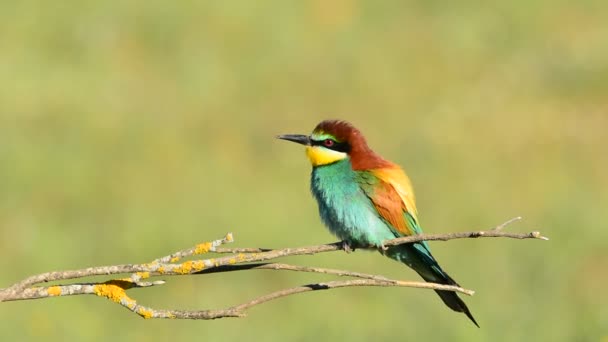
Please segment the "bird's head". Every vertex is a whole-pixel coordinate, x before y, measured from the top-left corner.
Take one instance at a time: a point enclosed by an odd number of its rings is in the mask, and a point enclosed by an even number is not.
[[[358,129],[348,122],[340,120],[325,120],[318,124],[310,135],[292,134],[279,135],[277,138],[298,143],[306,146],[306,154],[313,167],[327,165],[349,158],[353,165],[353,169],[368,167],[369,162],[387,162],[373,152],[368,146],[364,137]]]

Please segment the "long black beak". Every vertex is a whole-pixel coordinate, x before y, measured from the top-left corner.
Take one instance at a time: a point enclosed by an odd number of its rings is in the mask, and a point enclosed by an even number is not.
[[[310,137],[306,135],[296,134],[286,134],[284,135],[280,135],[276,136],[276,138],[289,141],[295,142],[304,145],[310,145]]]

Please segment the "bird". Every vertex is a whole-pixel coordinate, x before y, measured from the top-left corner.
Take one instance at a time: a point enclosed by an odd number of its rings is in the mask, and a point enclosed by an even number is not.
[[[441,284],[459,286],[459,284],[442,269],[431,253],[428,243],[424,241],[385,247],[382,242],[395,238],[423,233],[418,218],[413,189],[409,178],[400,166],[382,157],[370,148],[363,134],[349,122],[342,120],[324,120],[317,125],[310,135],[296,134],[285,134],[276,136],[276,138],[304,145],[306,154],[312,166],[310,189],[317,202],[320,217],[331,233],[341,239],[343,248],[347,251],[358,249],[376,249],[386,256],[410,267],[426,281]],[[452,310],[463,313],[479,328],[479,325],[462,299],[454,291],[436,290],[442,301]]]

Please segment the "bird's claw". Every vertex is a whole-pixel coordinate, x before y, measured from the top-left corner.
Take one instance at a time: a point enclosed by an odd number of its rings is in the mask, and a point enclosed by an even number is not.
[[[378,246],[379,251],[383,254],[387,253],[386,252],[389,248],[390,247],[386,247],[384,244],[380,244],[379,248]]]
[[[355,252],[354,251],[355,249],[350,245],[348,241],[344,240],[342,241],[341,242],[342,246],[341,246],[343,250],[347,253]]]

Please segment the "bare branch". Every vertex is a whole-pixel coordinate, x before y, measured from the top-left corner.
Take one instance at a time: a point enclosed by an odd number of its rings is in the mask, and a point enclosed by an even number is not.
[[[515,217],[491,229],[496,231],[501,230],[507,226],[508,225],[517,221],[521,220],[523,218],[521,216]]]
[[[423,234],[404,237],[394,239],[384,242],[385,247],[421,241],[446,241],[455,239],[470,238],[493,237],[501,237],[517,239],[534,239],[549,240],[548,238],[541,235],[537,230],[529,233],[509,233],[500,231],[506,226],[521,219],[521,217],[516,217],[505,222],[489,230],[482,231],[462,232],[439,234]]]
[[[156,259],[149,263],[116,265],[93,267],[77,270],[49,272],[28,277],[7,288],[0,289],[0,302],[77,295],[95,295],[105,297],[116,303],[145,318],[212,319],[227,317],[242,317],[250,307],[275,299],[303,292],[357,286],[391,286],[420,288],[460,292],[467,295],[473,295],[473,291],[459,287],[439,284],[389,279],[383,276],[349,271],[306,266],[299,266],[281,263],[260,263],[260,262],[288,256],[314,254],[342,250],[342,242],[328,244],[291,248],[273,249],[251,248],[227,248],[219,246],[234,241],[230,232],[224,238],[199,244],[191,248]],[[163,280],[148,282],[142,280],[152,276],[201,274],[236,271],[244,270],[283,270],[300,272],[319,273],[360,279],[344,280],[310,284],[276,291],[226,309],[189,311],[154,309],[140,305],[126,294],[126,290],[165,284]],[[441,234],[424,234],[399,238],[383,242],[385,246],[393,246],[406,243],[435,240],[444,241],[463,238],[493,237],[504,237],[520,239],[536,239],[549,240],[538,232],[522,233],[508,233],[501,231],[504,227],[521,218],[514,218],[490,230]],[[76,279],[91,276],[125,274],[131,273],[130,277],[94,283],[60,284],[52,286],[35,286],[41,283]],[[209,252],[231,254],[221,257],[177,262],[186,257],[204,254]]]

